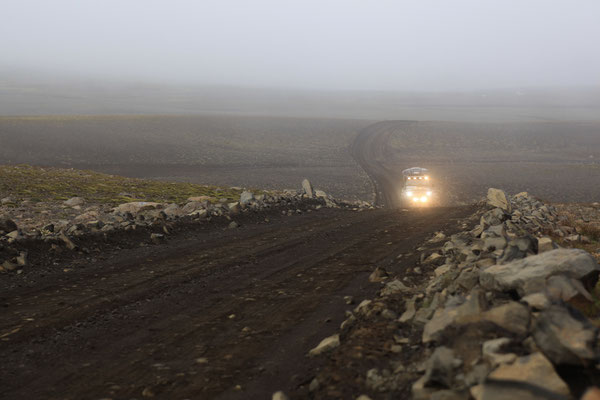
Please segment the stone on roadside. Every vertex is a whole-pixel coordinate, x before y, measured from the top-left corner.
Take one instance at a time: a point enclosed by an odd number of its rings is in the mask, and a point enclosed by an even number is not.
[[[400,281],[397,279],[387,283],[383,289],[381,290],[381,294],[382,296],[386,296],[401,293],[410,293],[414,291],[410,288],[405,285]]]
[[[462,361],[455,357],[453,350],[443,346],[435,349],[435,350],[426,363],[426,369],[424,377],[425,384],[430,386],[439,385],[448,388],[452,387],[456,369],[462,365]]]
[[[0,217],[0,231],[2,231],[5,233],[7,233],[18,230],[17,224],[12,220],[7,218],[4,218]]]
[[[289,400],[288,396],[282,391],[276,391],[272,396],[272,400]]]
[[[307,197],[312,198],[314,197],[314,191],[311,183],[308,179],[304,179],[302,182],[302,188],[304,193]]]
[[[551,238],[547,237],[543,237],[538,239],[538,253],[541,253],[553,250],[557,248],[557,245],[553,242]]]
[[[546,279],[553,275],[564,273],[575,279],[584,279],[591,276],[597,276],[600,267],[590,254],[580,249],[557,249],[505,264],[492,266],[482,271],[479,276],[480,284],[487,289],[507,292],[515,290],[522,296],[542,291],[546,288]]]
[[[598,334],[598,329],[593,325],[580,313],[568,307],[552,305],[539,314],[533,328],[533,337],[537,346],[554,364],[583,365],[597,359],[596,347]]]
[[[483,383],[481,398],[482,400],[519,399],[546,399],[551,397],[543,394],[548,391],[552,393],[564,396],[569,396],[570,392],[566,384],[556,372],[551,362],[541,353],[535,353],[527,356],[519,357],[513,364],[502,364],[487,377],[493,381],[493,383]],[[502,381],[513,381],[525,383],[527,386],[521,386],[506,384],[502,385]],[[533,392],[526,387],[531,389],[540,388]]]
[[[332,350],[340,345],[339,334],[335,334],[324,339],[314,348],[309,351],[309,356],[315,356]]]
[[[252,192],[248,191],[245,191],[241,193],[239,203],[244,206],[255,200],[254,194]]]
[[[69,199],[64,201],[63,204],[69,207],[72,207],[81,206],[85,204],[85,199],[84,199],[80,197],[73,197]]]
[[[510,213],[512,211],[512,207],[510,202],[505,192],[499,189],[489,188],[487,195],[487,204],[493,207],[497,207]]]
[[[230,229],[235,229],[239,227],[239,224],[237,222],[233,221],[228,225],[229,230]]]
[[[160,203],[152,202],[145,202],[132,202],[121,204],[115,208],[115,211],[121,214],[130,213],[134,215],[139,213],[143,211],[158,209],[161,205]]]
[[[388,278],[388,273],[383,267],[377,266],[374,271],[370,274],[369,279],[370,282],[380,282]]]

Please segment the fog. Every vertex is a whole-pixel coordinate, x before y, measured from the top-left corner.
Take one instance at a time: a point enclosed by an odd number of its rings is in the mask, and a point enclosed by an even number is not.
[[[15,71],[33,76],[39,74],[157,83],[338,90],[375,90],[446,91],[525,87],[600,86],[600,53],[596,50],[600,39],[600,3],[594,0],[501,0],[422,0],[416,1],[314,0],[292,1],[270,0],[237,1],[233,0],[170,1],[144,0],[53,0],[5,0],[2,4],[0,71],[6,76]]]

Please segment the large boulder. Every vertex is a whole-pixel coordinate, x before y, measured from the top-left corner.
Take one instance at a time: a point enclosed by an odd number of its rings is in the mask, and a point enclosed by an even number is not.
[[[512,211],[512,207],[510,201],[507,196],[505,192],[499,189],[489,188],[487,195],[487,204],[493,207],[497,207],[510,213]]]
[[[553,275],[563,274],[574,279],[584,279],[590,277],[597,277],[600,267],[593,257],[588,253],[579,249],[557,249],[501,265],[495,265],[481,271],[479,278],[480,283],[484,288],[503,292],[516,291],[522,296],[532,293],[543,291],[546,286],[546,280]]]

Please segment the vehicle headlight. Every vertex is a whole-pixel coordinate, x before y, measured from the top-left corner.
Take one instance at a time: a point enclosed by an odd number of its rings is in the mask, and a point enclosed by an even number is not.
[[[432,192],[431,191],[427,191],[426,195],[429,196],[433,195],[432,194]]]
[[[414,201],[416,202],[420,200],[419,199],[418,197],[414,197],[413,200]]]
[[[406,195],[409,197],[413,196],[413,192],[412,191],[408,191],[407,190]]]
[[[429,177],[427,176],[425,176],[425,180],[429,180]]]
[[[422,201],[420,202],[426,202],[428,200],[427,196],[422,196],[420,200]]]

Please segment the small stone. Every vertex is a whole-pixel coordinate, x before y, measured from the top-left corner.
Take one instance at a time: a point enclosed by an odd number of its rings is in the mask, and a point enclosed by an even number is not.
[[[344,300],[345,304],[350,305],[354,303],[354,299],[353,296],[344,296]]]
[[[374,271],[370,274],[369,279],[370,282],[380,282],[388,278],[388,276],[389,276],[387,272],[384,268],[377,266]]]
[[[314,348],[309,351],[309,356],[315,356],[332,350],[340,345],[339,334],[335,334],[331,336],[324,339]]]
[[[239,227],[239,224],[237,222],[233,221],[228,225],[229,230],[230,229],[235,229]]]
[[[272,396],[272,400],[289,400],[289,397],[282,391],[276,391]]]

